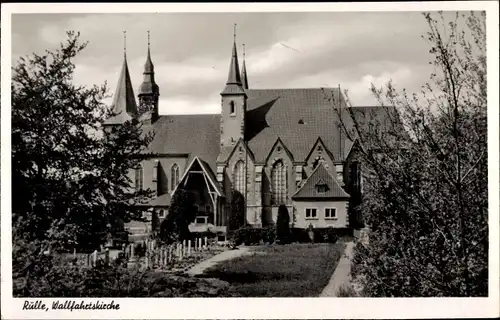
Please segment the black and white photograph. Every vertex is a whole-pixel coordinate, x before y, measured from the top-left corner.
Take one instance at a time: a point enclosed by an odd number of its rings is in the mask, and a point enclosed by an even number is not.
[[[190,315],[198,302],[229,307],[220,318],[250,316],[244,302],[266,304],[266,310],[285,300],[292,318],[336,308],[322,315],[372,318],[383,313],[366,313],[380,303],[390,309],[390,299],[377,302],[368,298],[391,298],[402,303],[418,297],[447,304],[447,298],[474,298],[485,306],[476,314],[494,316],[498,311],[498,191],[498,2],[472,2],[468,8],[450,3],[420,8],[371,4],[372,11],[350,2],[307,11],[307,4],[198,4],[171,6],[164,4],[107,4],[92,4],[40,5],[40,10],[2,4],[2,308],[8,318],[97,317],[125,317],[145,313],[143,318],[158,318],[160,305],[184,311],[161,316]],[[443,306],[441,313],[458,316],[459,308]],[[454,306],[472,306],[471,300],[454,300]],[[278,300],[274,298],[315,298],[309,308],[303,299]],[[417,313],[433,314],[424,307],[412,304]]]

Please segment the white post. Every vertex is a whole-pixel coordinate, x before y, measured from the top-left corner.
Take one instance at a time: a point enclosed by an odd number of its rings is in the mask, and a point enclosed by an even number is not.
[[[198,238],[199,243],[198,244],[198,248],[200,252],[202,249],[202,239],[200,238]]]
[[[131,243],[130,248],[130,259],[134,259],[135,254],[134,256],[135,251],[134,244],[134,243]]]
[[[97,250],[95,250],[92,255],[92,260],[94,268],[97,264]]]
[[[76,248],[74,248],[73,253],[73,257],[75,260],[76,256]]]
[[[182,261],[183,259],[183,254],[184,248],[182,242],[180,245],[180,254],[179,261]]]
[[[110,259],[110,255],[109,248],[106,248],[105,251],[105,265],[109,265]]]
[[[205,235],[204,241],[205,245],[205,249],[209,248],[208,247],[208,239]]]
[[[189,240],[188,243],[187,255],[190,256],[191,256],[191,240]]]

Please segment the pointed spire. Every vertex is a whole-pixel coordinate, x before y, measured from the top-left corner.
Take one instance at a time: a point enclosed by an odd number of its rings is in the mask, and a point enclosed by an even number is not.
[[[229,70],[228,79],[226,83],[227,85],[232,84],[242,85],[241,84],[241,79],[239,70],[239,66],[237,53],[236,38],[236,24],[234,24],[234,39],[233,43],[232,56]]]
[[[159,92],[159,86],[155,83],[154,70],[154,66],[152,62],[151,56],[150,43],[150,33],[151,32],[147,31],[148,35],[148,39],[147,56],[146,61],[144,67],[144,73],[143,71],[144,78],[142,83],[139,89],[139,95],[151,94]]]
[[[247,90],[249,88],[248,83],[247,73],[246,68],[246,63],[245,48],[245,44],[243,44],[243,54],[242,71],[242,83],[243,89]]]
[[[124,57],[126,60],[126,31],[123,31],[124,41]]]
[[[240,71],[238,60],[236,41],[236,24],[234,24],[234,38],[232,52],[232,56],[229,68],[228,78],[226,84],[224,91],[220,94],[239,94],[244,93],[241,80]]]
[[[148,44],[147,57],[146,62],[144,68],[144,73],[154,73],[154,66],[151,59],[150,48],[150,31],[147,31],[148,35]]]
[[[116,117],[121,119],[126,120],[127,114],[132,117],[137,114],[137,106],[128,67],[126,55],[126,33],[124,30],[124,58],[120,75],[118,80],[117,87],[116,92],[115,90],[112,106],[114,112],[119,113]]]

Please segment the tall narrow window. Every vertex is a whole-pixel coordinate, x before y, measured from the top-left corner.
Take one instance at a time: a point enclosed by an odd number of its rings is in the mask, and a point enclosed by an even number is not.
[[[245,190],[245,169],[244,162],[240,160],[236,164],[234,170],[234,189],[242,194],[244,194]]]
[[[179,168],[177,164],[174,164],[171,169],[171,190],[174,190],[177,185],[179,182]]]
[[[231,101],[230,104],[230,115],[235,115],[235,105],[234,101]]]
[[[278,160],[274,165],[272,169],[271,176],[272,184],[273,188],[272,193],[272,200],[273,204],[278,205],[286,203],[287,191],[287,176],[286,167],[283,162],[284,161]]]
[[[143,170],[142,166],[140,166],[135,169],[135,185],[136,191],[144,190],[143,189]]]

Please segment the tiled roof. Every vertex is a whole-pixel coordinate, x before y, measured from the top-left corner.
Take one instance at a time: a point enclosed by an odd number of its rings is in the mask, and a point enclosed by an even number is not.
[[[214,173],[211,169],[209,164],[205,161],[199,158],[198,159],[205,172],[207,173],[208,177],[212,182],[216,189],[216,190],[220,196],[225,196],[224,192],[221,187],[217,181],[217,179]]]
[[[250,130],[246,133],[250,148],[255,155],[256,161],[263,162],[274,144],[279,137],[293,155],[295,161],[304,161],[318,137],[322,138],[329,152],[333,154],[335,161],[343,158],[344,150],[349,146],[349,142],[345,134],[341,134],[340,118],[332,103],[329,99],[340,96],[341,106],[345,107],[344,95],[339,95],[339,90],[335,88],[331,89],[312,88],[310,89],[283,89],[247,90],[248,99],[247,106],[247,126]],[[342,116],[346,122],[351,123],[346,111]]]
[[[307,198],[348,198],[349,196],[340,186],[337,181],[328,171],[323,165],[324,164],[320,163],[306,181],[303,185],[292,197],[292,199]],[[316,185],[324,183],[328,187],[326,192],[318,192]]]
[[[169,206],[171,201],[171,197],[169,193],[164,193],[166,194],[163,194],[151,199],[147,204],[144,205],[148,206]]]
[[[363,134],[370,134],[368,135],[378,134],[380,139],[387,143],[391,141],[397,140],[406,132],[404,128],[400,116],[395,106],[358,106],[356,107],[351,107],[355,119],[360,127]]]
[[[128,68],[126,57],[125,57],[115,93],[111,107],[112,109],[117,115],[106,120],[104,124],[107,125],[120,124],[132,119],[137,112],[137,106]]]
[[[345,133],[341,133],[340,118],[338,113],[328,99],[332,96],[338,96],[338,89],[313,89],[273,89],[245,90],[248,96],[247,109],[247,127],[246,138],[251,152],[257,162],[263,163],[279,137],[294,158],[296,162],[305,161],[315,142],[320,136],[328,151],[333,155],[335,161],[345,158],[354,143],[348,139]],[[163,115],[149,128],[155,132],[155,137],[149,148],[148,152],[163,154],[183,154],[187,156],[189,163],[196,155],[209,165],[212,172],[216,172],[216,161],[226,161],[234,147],[220,148],[220,114],[200,114],[198,115]],[[355,114],[366,115],[369,110],[377,117],[380,109],[368,107],[360,111],[361,107],[354,107]],[[347,127],[353,125],[348,112],[344,111],[341,115]],[[343,107],[345,104],[342,95],[340,95]]]
[[[220,144],[220,114],[202,114],[198,115],[164,115],[159,117],[151,127],[145,127],[145,131],[154,130],[155,136],[148,149],[147,152],[161,154],[181,154],[188,155],[189,162],[196,156],[205,161],[209,164],[213,172],[216,172],[216,159],[219,154]]]

